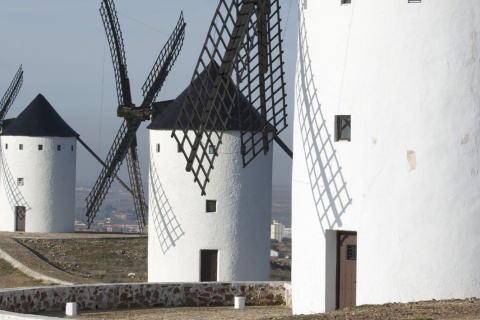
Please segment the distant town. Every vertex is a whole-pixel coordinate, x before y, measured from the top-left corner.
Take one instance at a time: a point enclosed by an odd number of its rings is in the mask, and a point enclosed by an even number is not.
[[[88,228],[86,215],[86,205],[85,200],[94,184],[93,182],[77,182],[76,190],[75,213],[75,231],[90,232],[132,233],[140,233],[136,215],[132,195],[125,188],[115,181],[112,186],[97,214],[92,225]],[[289,186],[273,186],[272,195],[272,231],[271,238],[280,241],[284,237],[290,237],[291,219],[291,190]],[[148,233],[147,227],[143,233]]]

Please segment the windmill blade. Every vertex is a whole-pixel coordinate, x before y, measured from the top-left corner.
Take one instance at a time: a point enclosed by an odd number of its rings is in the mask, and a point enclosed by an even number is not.
[[[113,64],[116,82],[116,86],[119,108],[119,109],[124,106],[128,108],[132,108],[132,102],[130,86],[127,71],[125,52],[123,43],[123,39],[115,7],[113,0],[103,0],[100,9],[100,11],[106,34],[108,41]]]
[[[128,170],[132,188],[134,192],[134,204],[138,222],[140,232],[143,233],[143,230],[146,225],[146,217],[148,213],[148,208],[146,204],[142,181],[140,171],[139,161],[138,156],[136,144],[136,136],[130,146],[127,155],[127,162]]]
[[[185,34],[185,22],[181,13],[177,26],[159,55],[143,87],[144,101],[140,107],[135,108],[132,102],[129,81],[127,73],[125,54],[122,36],[113,0],[103,0],[100,10],[108,40],[114,68],[119,106],[117,110],[117,115],[124,118],[123,122],[105,161],[106,165],[103,169],[87,199],[87,206],[88,228],[92,224],[96,214],[107,193],[127,153],[128,168],[140,230],[145,226],[147,208],[144,195],[136,146],[136,133],[142,121],[150,119],[152,104],[162,86],[182,47]]]
[[[9,109],[13,103],[20,89],[23,82],[23,73],[22,66],[21,64],[11,83],[5,94],[0,102],[0,121],[4,119]]]
[[[92,224],[97,212],[103,201],[127,153],[131,143],[141,122],[140,120],[124,120],[115,138],[112,146],[108,154],[105,162],[107,166],[103,168],[94,186],[86,199],[87,205],[87,211],[86,215],[88,219],[88,228]]]
[[[239,116],[241,127],[242,158],[244,166],[248,165],[258,154],[268,151],[270,143],[287,127],[286,98],[284,75],[282,49],[280,9],[279,0],[274,0],[269,3],[265,0],[257,15],[251,17],[248,37],[257,39],[258,46],[253,50],[243,43],[238,56],[237,68],[242,67],[247,69],[243,72],[237,72],[237,81],[240,91],[256,109],[248,108],[241,109]]]
[[[243,1],[239,0],[221,0],[215,14],[187,93],[187,97],[175,125],[172,135],[176,140],[187,161],[186,170],[192,172],[204,195],[215,158],[222,142],[222,137],[232,116],[232,105],[244,106],[235,117],[239,117],[242,144],[241,150],[244,166],[251,162],[261,151],[268,152],[271,140],[286,127],[285,98],[280,30],[279,5],[278,0]],[[209,146],[214,146],[215,154],[209,155]],[[250,104],[259,106],[253,110]],[[249,103],[243,104],[244,97]],[[233,83],[232,74],[237,82]]]
[[[154,102],[178,56],[182,48],[185,35],[185,28],[186,24],[183,17],[183,12],[182,12],[175,28],[173,32],[160,52],[149,75],[148,76],[142,88],[144,100],[142,103],[141,108],[146,108],[150,110],[153,102]]]

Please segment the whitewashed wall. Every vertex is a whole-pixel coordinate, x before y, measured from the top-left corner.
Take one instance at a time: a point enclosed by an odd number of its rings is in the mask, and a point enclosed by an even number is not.
[[[15,231],[15,206],[25,206],[27,210],[25,227],[27,232],[74,232],[75,191],[76,161],[76,138],[4,136],[0,137],[2,157],[0,195],[0,231]],[[24,178],[24,186],[17,186],[18,178]],[[38,150],[38,145],[42,145],[44,150]],[[57,145],[61,145],[61,150],[57,152]],[[23,144],[23,150],[19,149],[19,144]],[[9,184],[9,180],[14,182]]]
[[[358,231],[357,305],[437,299],[462,298],[480,295],[480,232],[480,187],[478,146],[480,141],[479,31],[480,27],[480,3],[476,0],[424,0],[420,3],[378,0],[363,1],[353,0],[351,5],[341,6],[339,1],[308,1],[306,10],[300,5],[300,30],[298,51],[293,174],[293,249],[295,262],[292,276],[294,313],[322,312],[335,308],[335,278],[336,256],[335,230]],[[352,142],[334,142],[334,115],[352,115]]]
[[[226,132],[211,176],[211,182],[207,185],[206,196],[201,196],[201,190],[193,180],[193,173],[185,171],[186,161],[181,153],[177,153],[177,143],[171,136],[171,131],[150,130],[150,137],[149,206],[149,243],[148,268],[149,282],[193,282],[200,281],[200,250],[218,250],[218,281],[260,281],[269,279],[270,226],[271,216],[272,152],[260,155],[244,169],[241,162],[239,132]],[[206,213],[206,200],[217,200],[217,212]],[[160,153],[156,152],[156,144],[160,144]]]

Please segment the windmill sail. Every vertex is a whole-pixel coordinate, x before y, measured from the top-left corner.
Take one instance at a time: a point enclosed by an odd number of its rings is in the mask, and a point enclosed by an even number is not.
[[[5,117],[9,109],[13,103],[20,89],[23,82],[23,73],[22,66],[21,64],[11,83],[5,94],[0,102],[0,121],[4,120]]]
[[[127,157],[129,177],[134,195],[134,200],[140,231],[142,231],[146,223],[147,208],[144,195],[136,146],[136,133],[142,121],[150,119],[153,102],[164,83],[182,47],[185,34],[185,24],[182,13],[172,34],[161,51],[143,87],[144,99],[140,107],[136,108],[132,103],[129,80],[128,78],[123,40],[113,0],[104,0],[100,9],[110,48],[115,73],[118,102],[117,115],[125,118],[115,138],[107,157],[106,164],[87,199],[87,207],[88,227],[92,224],[96,214],[106,195],[123,161]]]
[[[241,141],[241,152],[244,166],[248,165],[260,152],[268,152],[270,143],[286,126],[286,108],[280,20],[280,6],[278,0],[258,0],[254,1],[232,0],[221,0],[218,6],[210,27],[208,35],[193,75],[186,99],[172,133],[187,161],[186,170],[192,172],[195,180],[201,188],[201,194],[205,195],[210,173],[214,166],[214,159],[221,145],[223,133],[227,130],[226,124],[232,116],[232,106],[239,103],[235,100],[244,95],[255,108],[245,108],[238,111],[239,120],[242,125],[240,129]],[[227,89],[233,80],[238,93],[232,94]],[[203,81],[196,81],[205,69],[209,76]],[[209,157],[209,146],[214,146],[215,154]],[[208,70],[217,66],[218,70],[212,73]],[[193,108],[186,106],[192,104]]]

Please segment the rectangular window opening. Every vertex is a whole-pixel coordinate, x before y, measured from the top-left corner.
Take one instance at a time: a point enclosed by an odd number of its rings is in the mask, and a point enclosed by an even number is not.
[[[349,115],[337,115],[335,120],[335,130],[336,134],[335,141],[351,141],[351,116]]]
[[[206,212],[216,212],[216,200],[206,200]]]
[[[341,0],[341,5],[350,5],[351,4],[351,0]]]
[[[156,144],[156,152],[159,153],[160,151],[160,144]]]
[[[75,146],[71,145],[71,151],[74,151],[74,147]]]
[[[57,151],[61,151],[61,145],[57,145]]]
[[[421,0],[408,0],[408,3],[421,3]]]
[[[38,150],[43,150],[43,145],[38,145]]]
[[[23,150],[23,144],[19,144],[19,150]]]
[[[17,185],[19,186],[23,186],[24,184],[24,178],[18,178],[17,181]]]
[[[5,144],[5,149],[8,149],[8,144]]]

